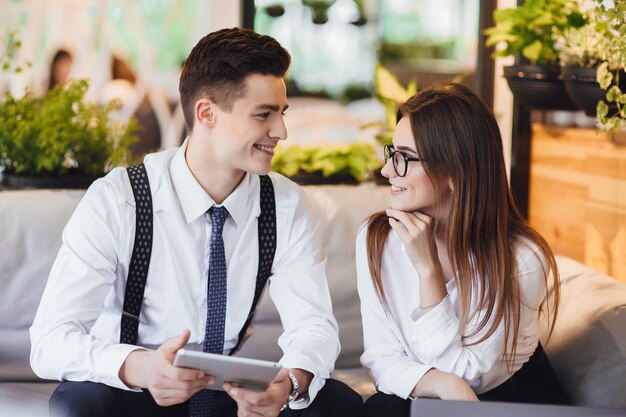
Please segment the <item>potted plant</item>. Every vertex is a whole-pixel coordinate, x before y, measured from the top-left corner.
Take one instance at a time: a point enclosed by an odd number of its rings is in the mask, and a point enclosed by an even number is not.
[[[504,67],[504,74],[514,95],[522,104],[531,109],[573,110],[577,107],[569,100],[560,77],[559,56],[555,43],[567,28],[583,26],[586,22],[576,0],[526,0],[523,4],[515,8],[499,9],[494,11],[495,26],[484,30],[487,37],[486,46],[503,45],[493,55],[499,57],[516,56],[516,65]]]
[[[591,22],[583,27],[567,29],[565,33],[563,45],[560,49],[561,72],[567,94],[575,104],[589,116],[595,116],[597,104],[606,95],[598,83],[596,77],[597,68],[604,59],[608,42],[607,38],[597,29],[595,23]]]
[[[348,144],[321,145],[312,147],[304,147],[299,145],[283,146],[277,147],[272,163],[273,170],[291,178],[296,182],[303,185],[314,184],[355,184],[367,180],[371,175],[372,171],[380,167],[380,162],[376,155],[376,151],[372,145],[361,142],[355,142]]]
[[[385,67],[378,63],[375,65],[374,82],[374,95],[384,107],[385,111],[385,122],[369,124],[363,127],[377,126],[381,131],[376,135],[376,139],[382,144],[391,143],[396,124],[398,108],[402,104],[417,92],[417,82],[414,78],[409,82],[406,88],[402,86],[395,76]]]
[[[603,110],[605,105],[608,111],[605,115],[613,115],[617,113],[617,104],[607,102],[606,93],[598,81],[598,69],[602,67],[601,77],[607,78],[608,74],[606,70],[617,71],[619,67],[618,59],[612,46],[613,32],[607,24],[606,11],[599,7],[594,7],[586,11],[588,23],[580,28],[570,28],[565,31],[562,44],[559,48],[562,67],[561,71],[567,93],[574,103],[589,116],[596,116],[599,103]],[[626,85],[626,79],[623,75],[619,79],[620,90],[624,92]]]
[[[84,98],[88,88],[87,80],[77,80],[63,86],[57,86],[42,97],[33,97],[28,91],[21,97],[17,97],[8,92],[0,100],[0,166],[4,167],[2,182],[5,187],[81,188],[89,186],[94,179],[105,174],[111,167],[128,161],[130,157],[129,146],[136,141],[136,121],[121,122],[108,117],[117,106],[112,101],[105,106],[85,102]],[[5,71],[13,68],[7,63],[14,58],[15,53],[6,53],[2,60]],[[13,34],[8,37],[7,51],[15,50],[16,40]]]
[[[606,102],[600,100],[597,104],[597,116],[605,131],[615,134],[626,126],[626,111],[626,0],[615,0],[607,6],[602,0],[595,0],[597,13],[601,14],[601,27],[609,40],[605,61],[598,66],[596,76],[600,87],[606,91]]]

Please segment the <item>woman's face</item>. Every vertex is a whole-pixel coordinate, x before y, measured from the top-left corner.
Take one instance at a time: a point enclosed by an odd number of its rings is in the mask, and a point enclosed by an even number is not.
[[[427,175],[420,161],[411,161],[407,162],[406,176],[400,177],[395,171],[393,165],[393,158],[390,158],[381,170],[382,175],[389,179],[391,186],[390,190],[391,198],[390,197],[391,208],[407,212],[419,211],[432,215],[435,202],[435,195],[433,185]],[[417,153],[409,119],[404,116],[399,122],[396,127],[393,138],[393,143],[394,149],[402,154],[412,158],[421,158]],[[404,159],[402,155],[395,155],[395,158]]]

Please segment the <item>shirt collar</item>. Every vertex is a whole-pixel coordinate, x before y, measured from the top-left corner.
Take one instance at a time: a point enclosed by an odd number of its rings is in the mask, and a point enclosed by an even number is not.
[[[185,153],[188,141],[186,139],[172,159],[170,167],[172,182],[185,216],[186,221],[190,223],[205,213],[211,207],[217,203],[210,197],[194,177],[189,168],[185,159]],[[251,175],[248,172],[237,187],[224,201],[222,205],[226,208],[236,224],[243,224],[247,214],[249,203],[248,199],[252,182]]]

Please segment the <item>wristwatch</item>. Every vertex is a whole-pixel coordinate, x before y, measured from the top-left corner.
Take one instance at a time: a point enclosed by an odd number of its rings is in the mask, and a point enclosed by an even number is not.
[[[283,410],[293,401],[299,396],[299,384],[297,379],[294,374],[290,371],[289,370],[288,376],[291,382],[292,390],[281,409],[281,411]]]

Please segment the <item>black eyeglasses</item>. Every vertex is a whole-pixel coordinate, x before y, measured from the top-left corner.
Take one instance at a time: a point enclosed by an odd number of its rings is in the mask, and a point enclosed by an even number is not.
[[[406,175],[408,168],[408,162],[413,161],[421,161],[421,158],[409,157],[406,153],[394,149],[393,145],[389,144],[384,144],[383,151],[384,149],[384,159],[385,165],[389,159],[392,159],[392,164],[396,174],[400,177],[404,177]]]

